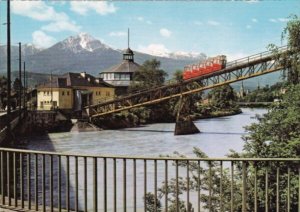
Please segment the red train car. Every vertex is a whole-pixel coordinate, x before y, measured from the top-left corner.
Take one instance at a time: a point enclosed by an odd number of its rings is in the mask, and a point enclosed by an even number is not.
[[[183,79],[185,80],[213,73],[225,68],[227,60],[225,55],[221,55],[211,58],[209,58],[206,60],[198,64],[194,64],[185,66],[183,74]]]

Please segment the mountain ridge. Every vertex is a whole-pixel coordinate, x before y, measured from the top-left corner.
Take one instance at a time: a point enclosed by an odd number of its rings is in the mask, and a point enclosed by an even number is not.
[[[52,72],[57,73],[76,72],[85,71],[90,74],[97,75],[102,71],[114,65],[119,64],[122,60],[123,50],[115,49],[103,43],[87,33],[81,33],[74,36],[70,36],[48,48],[42,49],[30,44],[24,45],[25,50],[23,50],[24,54],[22,56],[26,61],[26,69],[31,72],[46,73]],[[180,69],[182,70],[185,65],[205,59],[206,55],[203,53],[199,54],[178,52],[170,53],[169,57],[162,57],[139,52],[134,50],[135,57],[135,61],[141,64],[147,60],[156,58],[161,61],[162,68],[171,75],[175,70]],[[0,52],[1,50],[0,60],[3,61],[0,65],[0,72],[4,72],[6,68],[6,57],[5,46],[1,46]],[[18,46],[12,46],[12,55],[14,58],[18,58]],[[12,70],[18,70],[18,66],[17,62],[12,62]]]
[[[48,48],[43,49],[29,43],[22,45],[22,60],[26,60],[26,70],[30,72],[48,74],[52,72],[54,74],[62,74],[68,72],[80,72],[84,71],[95,76],[98,76],[100,72],[111,67],[112,66],[118,64],[122,61],[122,57],[124,50],[115,49],[105,44],[86,33],[81,33],[74,36],[70,36]],[[166,71],[171,79],[174,72],[179,69],[182,70],[185,65],[193,63],[206,58],[205,53],[195,53],[177,52],[169,53],[167,57],[156,56],[136,51],[134,51],[135,57],[135,61],[140,64],[147,60],[157,58],[161,63],[162,69]],[[6,46],[0,46],[0,73],[4,73],[6,70]],[[260,79],[262,85],[268,84],[270,85],[278,81],[279,74],[262,76]],[[12,46],[12,71],[18,71],[18,46]],[[247,84],[252,87],[257,84],[257,80],[254,79],[247,81]]]

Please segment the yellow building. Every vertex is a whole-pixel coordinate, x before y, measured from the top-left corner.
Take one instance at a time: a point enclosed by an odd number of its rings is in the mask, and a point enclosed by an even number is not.
[[[102,79],[93,77],[93,76],[83,72],[81,73],[67,73],[59,77],[53,78],[49,83],[42,85],[38,86],[37,91],[37,104],[38,110],[44,110],[59,109],[71,111],[80,111],[83,107],[99,103],[113,99],[115,96],[115,90],[113,86],[103,81]]]

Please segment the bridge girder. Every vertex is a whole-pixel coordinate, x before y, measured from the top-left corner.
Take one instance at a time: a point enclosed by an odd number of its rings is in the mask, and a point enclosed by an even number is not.
[[[137,107],[151,105],[174,98],[178,98],[181,96],[196,94],[195,93],[232,83],[270,73],[284,69],[277,60],[273,58],[270,54],[264,55],[260,54],[258,58],[254,58],[249,57],[240,62],[232,62],[228,64],[226,68],[216,72],[181,82],[166,85],[135,93],[109,101],[87,107],[88,114],[93,118],[127,110]]]

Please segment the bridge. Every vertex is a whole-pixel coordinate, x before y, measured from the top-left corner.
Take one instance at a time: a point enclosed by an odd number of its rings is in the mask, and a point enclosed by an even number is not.
[[[26,112],[26,110],[22,109],[18,109],[13,111],[10,113],[10,130],[12,130],[13,131],[18,125],[24,117]],[[0,144],[6,139],[9,132],[8,128],[7,127],[7,113],[5,112],[1,112],[0,115]]]
[[[281,66],[278,60],[273,57],[273,53],[270,51],[267,51],[236,60],[227,63],[226,68],[216,72],[202,76],[183,81],[184,82],[172,82],[170,81],[165,85],[145,90],[139,91],[135,93],[131,93],[125,96],[118,97],[113,100],[86,107],[87,112],[91,118],[102,116],[127,110],[138,107],[150,105],[159,103],[173,98],[177,98],[183,96],[187,96],[199,92],[228,84],[255,77],[281,70],[285,68]],[[279,53],[283,53],[287,51],[286,46],[279,48]]]

